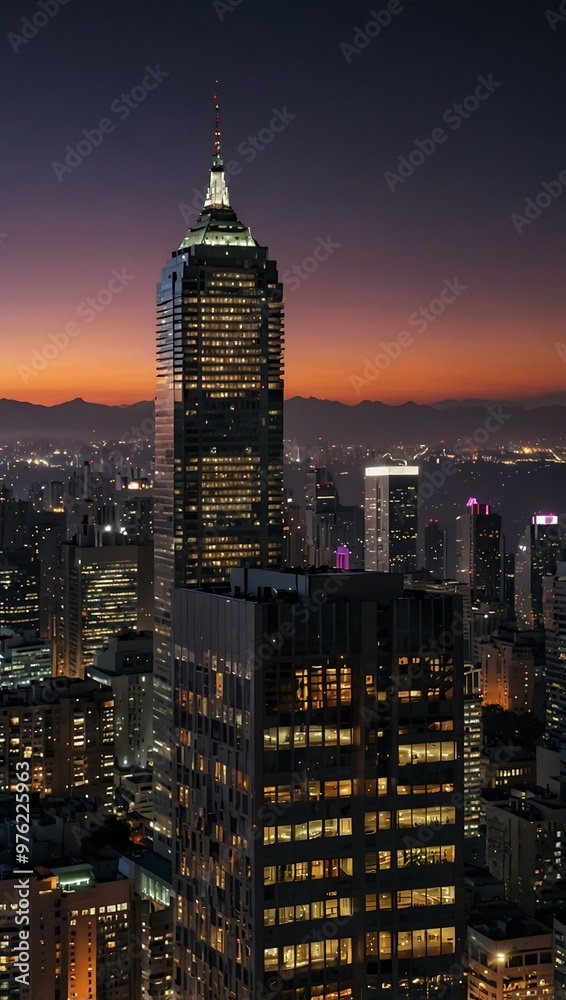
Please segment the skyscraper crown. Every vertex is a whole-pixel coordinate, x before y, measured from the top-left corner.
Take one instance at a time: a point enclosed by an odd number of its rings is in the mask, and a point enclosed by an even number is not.
[[[182,250],[197,245],[258,246],[249,228],[240,222],[231,206],[221,153],[221,134],[219,126],[218,81],[216,81],[216,89],[214,94],[215,110],[214,150],[208,188],[203,208],[194,227],[190,228],[179,249]]]

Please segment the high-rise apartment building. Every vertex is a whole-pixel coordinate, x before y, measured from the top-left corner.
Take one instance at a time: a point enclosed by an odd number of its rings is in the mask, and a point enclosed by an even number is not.
[[[501,600],[504,564],[501,525],[501,515],[492,511],[489,504],[481,504],[474,498],[469,498],[465,513],[457,517],[457,580],[470,584],[472,600],[480,600],[490,602]]]
[[[140,899],[135,894],[132,880],[112,874],[97,875],[92,864],[77,861],[49,867],[38,867],[28,879],[25,911],[30,917],[31,933],[29,991],[15,980],[21,973],[14,961],[22,923],[16,921],[14,904],[22,878],[4,870],[0,883],[0,940],[2,971],[2,995],[11,998],[27,996],[32,1000],[133,1000],[141,996]]]
[[[483,700],[485,705],[497,705],[506,710],[522,713],[532,710],[535,684],[535,651],[529,633],[524,634],[514,629],[512,625],[506,628],[502,627],[488,640],[480,643]]]
[[[96,652],[103,648],[109,637],[125,629],[151,628],[153,609],[153,549],[151,545],[128,544],[124,536],[114,530],[111,525],[85,525],[73,541],[62,545],[62,563],[60,583],[59,620],[57,642],[56,674],[74,677],[84,677],[87,669],[93,665]]]
[[[395,465],[384,465],[365,469],[365,569],[369,571],[409,573],[417,569],[418,485],[418,466]]]
[[[113,725],[113,697],[110,691],[91,681],[72,680],[68,678],[52,678],[43,682],[12,690],[7,689],[0,692],[0,788],[15,793],[18,782],[16,764],[26,759],[30,766],[30,790],[42,796],[70,797],[87,795],[102,808],[111,809],[113,799],[114,734]]]
[[[220,134],[217,127],[215,151],[205,203],[200,216],[164,268],[157,295],[157,372],[154,510],[155,540],[155,842],[157,850],[168,852],[171,830],[171,763],[172,699],[170,642],[172,589],[177,586],[221,587],[228,582],[230,569],[246,560],[273,567],[281,566],[283,537],[283,396],[282,363],[283,329],[282,290],[275,263],[231,208],[220,150]]]
[[[465,837],[477,837],[480,833],[481,807],[481,754],[483,741],[482,714],[481,671],[469,663],[465,664],[464,681],[464,791],[465,804],[464,811]]]
[[[87,676],[98,683],[111,687],[114,701],[114,750],[117,767],[121,770],[136,767],[146,769],[151,762],[153,747],[153,637],[151,631],[137,632],[124,631],[116,636],[110,637],[105,647],[95,654],[93,666],[87,669]]]
[[[460,997],[458,964],[463,932],[463,668],[461,635],[453,623],[460,601],[452,596],[403,591],[402,574],[300,573],[244,569],[233,571],[231,591],[222,594],[178,588],[174,595],[175,703],[175,825],[174,886],[177,897],[175,990],[180,998],[242,1000],[270,994],[285,1000],[356,1000],[386,990],[394,998]]]
[[[543,582],[545,578],[553,578],[556,574],[558,564],[563,557],[563,543],[556,515],[540,515],[534,515],[519,541],[515,564],[515,609],[519,622],[531,628],[539,628],[544,626]]]

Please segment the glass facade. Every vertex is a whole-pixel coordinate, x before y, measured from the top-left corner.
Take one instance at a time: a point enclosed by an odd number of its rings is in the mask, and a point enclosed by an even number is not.
[[[463,941],[463,794],[463,746],[463,646],[451,627],[460,602],[451,596],[403,595],[402,576],[287,574],[241,569],[234,577],[230,595],[177,590],[174,616],[176,749],[174,884],[177,898],[175,987],[183,997],[253,998],[263,989],[287,1000],[334,996],[362,1000],[371,990],[389,990],[397,998],[460,996],[451,970]]]
[[[201,216],[164,269],[157,296],[157,370],[154,513],[155,533],[155,841],[158,852],[168,853],[171,833],[171,588],[180,586],[216,588],[227,585],[230,569],[248,559],[263,566],[280,566],[282,557],[283,423],[282,349],[283,345],[282,287],[278,280],[277,267],[230,208],[221,159],[215,156],[207,199]]]

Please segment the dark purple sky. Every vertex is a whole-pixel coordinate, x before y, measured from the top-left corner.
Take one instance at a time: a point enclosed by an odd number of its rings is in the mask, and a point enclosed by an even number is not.
[[[25,45],[7,34],[21,35],[23,18],[38,15],[38,2],[26,2],[1,9],[3,46],[1,97],[4,127],[1,164],[0,275],[3,314],[0,395],[51,403],[78,395],[104,401],[126,401],[153,396],[155,284],[164,263],[187,229],[179,207],[205,187],[212,145],[212,94],[215,75],[220,78],[223,155],[241,168],[229,182],[233,205],[259,241],[267,244],[287,279],[287,392],[356,401],[361,398],[433,400],[448,396],[504,397],[542,393],[564,386],[566,347],[564,288],[566,188],[528,224],[520,220],[527,198],[534,199],[565,170],[566,21],[550,24],[548,3],[507,0],[472,2],[398,0],[388,24],[358,52],[349,51],[357,30],[386,9],[387,3],[312,3],[271,0],[146,2],[69,0]],[[104,119],[113,127],[96,148],[67,174],[52,166]],[[439,127],[445,137],[403,183],[384,177]],[[269,127],[275,109],[294,118],[252,159],[248,138]],[[168,76],[126,115],[122,101],[158,65]],[[480,76],[500,84],[465,117],[449,109],[474,94]],[[330,254],[309,274],[301,264],[330,239]],[[465,290],[440,306],[440,294],[456,277]],[[390,345],[380,369],[373,362]]]

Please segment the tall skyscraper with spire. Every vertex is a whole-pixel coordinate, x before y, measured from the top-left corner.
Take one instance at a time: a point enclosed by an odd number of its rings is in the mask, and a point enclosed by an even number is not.
[[[229,582],[230,569],[246,560],[264,567],[280,567],[282,555],[283,423],[282,353],[283,349],[282,289],[275,264],[231,208],[221,153],[217,97],[215,93],[216,121],[213,162],[203,211],[165,267],[157,290],[157,379],[155,443],[155,803],[155,847],[162,854],[171,850],[171,742],[172,730],[171,619],[172,590],[177,587],[221,588]]]

